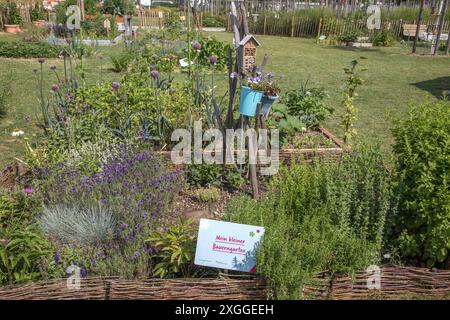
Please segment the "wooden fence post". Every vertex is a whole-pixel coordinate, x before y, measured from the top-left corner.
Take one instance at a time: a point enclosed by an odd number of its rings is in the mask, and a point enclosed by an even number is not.
[[[159,30],[162,30],[163,28],[163,12],[161,11],[159,11]]]
[[[267,17],[265,14],[264,19],[263,34],[266,35],[266,27],[267,21]]]
[[[291,23],[291,37],[294,37],[294,32],[295,20],[295,16],[292,16]]]
[[[322,18],[320,18],[318,26],[317,37],[317,38],[320,37],[321,33],[322,23]]]

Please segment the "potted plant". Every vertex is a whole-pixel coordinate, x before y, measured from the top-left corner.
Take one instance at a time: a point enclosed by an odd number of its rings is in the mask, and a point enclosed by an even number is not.
[[[339,41],[347,46],[352,46],[354,42],[356,42],[358,37],[356,33],[346,33],[348,34],[344,34],[340,36],[339,37]]]
[[[243,115],[252,117],[256,115],[257,106],[260,102],[264,94],[261,85],[261,80],[257,77],[252,77],[248,79],[248,86],[242,86],[241,89],[240,99],[239,112]]]
[[[264,80],[262,82],[262,87],[264,94],[261,100],[261,106],[260,113],[266,117],[268,116],[271,107],[274,102],[278,100],[281,90],[276,81],[272,72],[270,72],[263,76]]]
[[[5,30],[5,32],[10,33],[16,33],[21,32],[20,25],[22,21],[22,19],[18,8],[16,3],[12,2],[8,2],[6,6],[6,22],[4,26]]]
[[[30,17],[32,21],[32,22],[35,26],[42,27],[44,26],[46,22],[45,18],[46,18],[45,12],[41,6],[37,3],[36,4],[30,11]]]

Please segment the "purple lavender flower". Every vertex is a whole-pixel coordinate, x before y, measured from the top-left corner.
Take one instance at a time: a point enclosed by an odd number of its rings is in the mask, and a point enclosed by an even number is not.
[[[134,252],[133,256],[133,260],[137,260],[140,256],[140,252],[136,251],[137,252]]]
[[[56,252],[55,256],[54,257],[55,264],[58,265],[60,260],[60,256],[59,252]]]
[[[39,58],[38,61],[39,64],[43,64],[45,61],[45,59],[43,58]]]
[[[120,84],[117,82],[113,82],[111,86],[112,86],[113,89],[117,91],[120,87]]]
[[[196,41],[192,43],[192,48],[197,51],[201,50],[201,44],[198,42]]]
[[[82,265],[80,272],[80,274],[82,278],[86,278],[87,274],[86,268],[83,266]]]
[[[212,65],[216,65],[218,60],[218,57],[215,55],[211,55],[209,59],[209,60]]]
[[[53,84],[51,87],[51,90],[56,93],[57,92],[59,91],[59,86],[57,84]]]
[[[160,74],[159,74],[158,70],[154,69],[150,72],[150,74],[153,79],[157,79],[158,78]]]

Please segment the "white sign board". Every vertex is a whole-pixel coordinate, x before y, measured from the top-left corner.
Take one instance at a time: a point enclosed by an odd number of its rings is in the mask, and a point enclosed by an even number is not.
[[[253,273],[256,272],[256,258],[257,248],[261,240],[265,230],[263,227],[232,223],[205,219],[200,220],[195,259],[195,264],[198,265]]]

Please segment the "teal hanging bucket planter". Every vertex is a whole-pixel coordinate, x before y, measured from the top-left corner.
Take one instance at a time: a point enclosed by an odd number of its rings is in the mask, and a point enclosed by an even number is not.
[[[261,101],[263,95],[263,91],[256,91],[251,89],[250,87],[242,86],[241,89],[240,101],[239,112],[243,115],[252,117],[255,116],[258,103]]]
[[[261,100],[261,106],[260,115],[263,115],[267,117],[270,111],[270,109],[273,103],[279,98],[278,95],[274,96],[268,96],[264,95]]]

